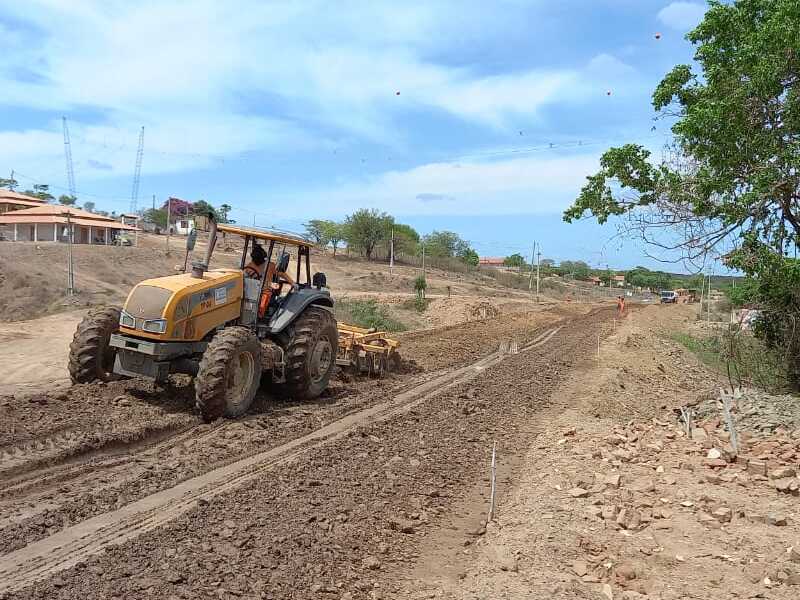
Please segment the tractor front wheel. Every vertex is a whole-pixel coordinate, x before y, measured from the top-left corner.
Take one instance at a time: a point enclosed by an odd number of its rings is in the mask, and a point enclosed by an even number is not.
[[[104,307],[91,310],[79,324],[73,338],[70,348],[68,367],[72,383],[89,383],[97,380],[104,381],[110,381],[119,378],[112,372],[117,351],[109,345],[111,335],[119,330],[120,309],[112,307]]]
[[[338,345],[338,331],[335,318],[330,310],[316,306],[309,306],[291,325],[288,332],[288,339],[284,345],[285,357],[285,383],[282,388],[285,394],[299,400],[317,398],[327,387],[335,368]]]
[[[211,421],[222,416],[233,418],[241,416],[248,410],[258,390],[262,373],[261,346],[257,337],[249,329],[242,327],[229,327],[217,333],[210,342],[201,360],[195,382],[196,404],[205,421]]]

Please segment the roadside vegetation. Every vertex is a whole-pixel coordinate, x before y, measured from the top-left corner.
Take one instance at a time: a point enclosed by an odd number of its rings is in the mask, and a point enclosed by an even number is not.
[[[407,329],[406,325],[400,321],[390,316],[388,308],[373,299],[358,299],[342,298],[336,301],[335,309],[337,321],[343,322],[365,328],[373,328],[377,330],[393,332],[403,331]]]
[[[712,1],[701,23],[686,35],[695,48],[695,63],[676,65],[653,91],[652,104],[659,116],[672,120],[673,142],[658,161],[646,147],[633,143],[611,148],[601,156],[599,172],[590,176],[573,205],[563,215],[568,223],[590,214],[601,224],[611,220],[627,228],[629,234],[679,261],[704,265],[714,258],[743,273],[748,281],[735,299],[738,304],[757,308],[762,312],[753,329],[769,355],[777,355],[785,379],[794,391],[800,391],[800,262],[795,258],[800,241],[800,102],[800,54],[797,50],[797,24],[800,20],[800,6],[796,0],[738,0],[727,2]],[[737,356],[746,344],[736,344]]]
[[[787,375],[787,366],[781,353],[767,347],[765,343],[752,335],[736,331],[725,331],[701,335],[695,335],[682,331],[677,331],[669,333],[669,338],[678,343],[697,356],[699,360],[728,379],[731,387],[754,387],[774,394],[787,392],[791,387]]]

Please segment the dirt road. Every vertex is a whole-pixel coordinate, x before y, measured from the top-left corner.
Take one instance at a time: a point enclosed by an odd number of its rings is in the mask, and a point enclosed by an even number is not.
[[[128,381],[102,390],[83,385],[61,400],[46,394],[26,407],[3,407],[4,438],[15,440],[12,447],[5,446],[0,465],[0,540],[0,589],[15,597],[183,596],[312,598],[327,589],[361,598],[372,594],[377,571],[413,556],[418,539],[480,478],[491,438],[514,435],[523,420],[546,404],[548,391],[596,342],[597,324],[605,312],[574,316],[553,312],[534,315],[514,315],[449,329],[434,336],[411,336],[405,343],[409,356],[433,357],[431,370],[380,381],[338,382],[327,397],[312,405],[277,404],[262,397],[251,415],[240,421],[201,426],[189,409],[189,386],[167,390],[143,389]]]
[[[0,323],[0,396],[14,393],[23,390],[45,390],[67,382],[68,376],[66,361],[69,346],[76,327],[83,315],[83,311],[73,311],[30,321],[23,321]]]

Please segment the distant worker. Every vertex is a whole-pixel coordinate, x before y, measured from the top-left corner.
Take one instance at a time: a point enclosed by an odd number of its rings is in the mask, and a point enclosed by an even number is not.
[[[254,244],[250,254],[251,260],[244,268],[245,277],[256,279],[262,279],[266,269],[266,253],[262,246],[254,242]]]
[[[617,302],[618,308],[618,313],[620,317],[622,317],[624,313],[625,309],[625,300],[624,296],[618,296]]]

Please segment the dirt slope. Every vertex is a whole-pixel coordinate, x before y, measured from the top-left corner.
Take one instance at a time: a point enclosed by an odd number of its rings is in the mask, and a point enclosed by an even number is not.
[[[742,450],[734,463],[706,458],[711,449],[725,449],[729,437],[720,425],[720,409],[715,400],[721,380],[658,332],[682,326],[691,311],[651,306],[635,315],[603,343],[600,360],[579,376],[564,382],[553,395],[558,399],[533,445],[521,453],[519,445],[500,444],[502,463],[497,517],[480,538],[443,529],[426,540],[425,549],[411,567],[398,570],[402,595],[412,598],[507,598],[688,599],[758,598],[793,599],[800,596],[800,512],[790,486],[800,487],[795,475],[800,454],[800,432],[782,431],[767,435],[747,429],[740,419]],[[706,408],[691,441],[687,439],[672,408],[688,404]]]
[[[104,304],[121,304],[133,285],[146,278],[172,274],[183,265],[185,256],[185,238],[172,237],[168,254],[165,236],[141,234],[138,247],[92,246],[74,245],[75,284],[79,294],[70,298],[65,297],[67,277],[67,245],[57,243],[0,242],[0,321],[26,320],[76,308]],[[389,274],[388,265],[342,256],[334,260],[331,254],[315,252],[312,258],[312,271],[326,271],[330,287],[336,298],[354,292],[395,293],[411,299],[413,292],[413,279],[419,273],[415,268],[399,265]],[[474,275],[469,276],[432,269],[428,272],[429,292],[434,296],[452,294],[458,296],[482,297],[508,295],[509,289],[498,286],[491,278]],[[214,254],[213,266],[238,267],[241,254],[238,246],[231,240],[219,244]],[[200,240],[192,255],[198,258],[206,252],[204,242]],[[510,292],[513,297],[526,298],[524,294]]]

